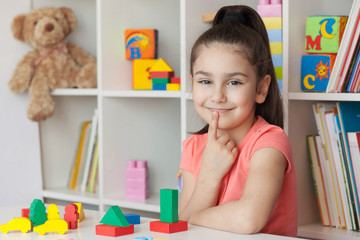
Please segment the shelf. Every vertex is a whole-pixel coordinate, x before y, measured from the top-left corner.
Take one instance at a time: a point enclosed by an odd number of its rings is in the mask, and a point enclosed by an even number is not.
[[[290,92],[289,95],[289,100],[294,100],[321,101],[360,101],[360,94],[358,93],[320,93],[300,92]]]
[[[358,240],[360,237],[360,232],[345,230],[337,228],[327,227],[322,226],[319,222],[314,224],[300,226],[298,230],[298,237],[316,239],[338,240],[340,239],[343,240]]]
[[[86,204],[99,205],[100,203],[98,194],[94,193],[89,193],[85,192],[85,193],[64,188],[50,188],[52,189],[43,190],[41,195],[45,198],[50,198],[74,202],[80,202]]]
[[[158,193],[151,193],[149,198],[145,200],[134,200],[130,201],[125,199],[126,198],[122,195],[114,195],[104,199],[102,204],[113,205],[117,205],[121,208],[124,208],[133,209],[151,212],[160,213],[160,194]]]
[[[107,90],[102,92],[102,95],[106,97],[136,97],[136,98],[140,97],[147,98],[180,98],[181,96],[181,92],[179,91],[155,91],[151,90],[145,91],[137,90],[117,91],[116,91]]]
[[[62,89],[57,89],[52,92],[51,95],[56,96],[97,96],[99,91],[97,90],[99,89],[87,89],[69,88],[60,88]]]

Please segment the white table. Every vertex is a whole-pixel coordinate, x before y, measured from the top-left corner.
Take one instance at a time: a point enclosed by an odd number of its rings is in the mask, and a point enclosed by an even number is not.
[[[56,233],[48,233],[45,235],[41,236],[37,233],[31,232],[25,234],[17,231],[11,231],[7,234],[0,233],[0,240],[94,240],[100,240],[121,239],[132,240],[136,237],[148,237],[164,239],[179,240],[202,240],[217,239],[221,240],[226,239],[255,240],[268,240],[281,239],[286,240],[297,239],[293,238],[264,234],[242,235],[196,226],[189,224],[189,228],[188,231],[168,234],[153,232],[149,231],[149,222],[156,220],[153,219],[141,217],[141,222],[139,225],[135,225],[135,229],[134,234],[117,237],[116,238],[104,236],[99,236],[95,234],[95,225],[99,224],[99,222],[104,215],[102,212],[87,210],[85,208],[85,219],[79,223],[78,229],[72,230],[68,230],[63,236]],[[15,217],[21,217],[21,209],[30,207],[18,206],[10,206],[8,207],[0,207],[0,225],[8,222]],[[64,207],[59,206],[60,218],[63,218],[64,212]]]

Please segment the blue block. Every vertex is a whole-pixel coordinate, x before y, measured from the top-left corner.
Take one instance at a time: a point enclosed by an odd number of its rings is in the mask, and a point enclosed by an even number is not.
[[[283,65],[283,55],[281,54],[273,54],[271,55],[274,67],[282,67]]]
[[[136,214],[124,214],[124,215],[126,219],[129,223],[130,224],[135,224],[133,225],[140,224],[140,215]]]
[[[167,90],[167,85],[165,84],[152,84],[152,90]]]
[[[282,42],[282,29],[268,29],[267,31],[270,43],[271,42]]]
[[[283,80],[281,79],[277,79],[277,81],[280,92],[283,92]]]

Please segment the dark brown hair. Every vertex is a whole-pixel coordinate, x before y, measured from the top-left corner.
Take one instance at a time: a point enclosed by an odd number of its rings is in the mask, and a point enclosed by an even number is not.
[[[264,102],[256,105],[255,115],[263,117],[267,122],[283,128],[283,107],[279,89],[276,79],[275,72],[271,56],[269,40],[265,26],[261,18],[255,10],[247,6],[238,5],[223,7],[217,12],[211,28],[203,33],[197,40],[194,45],[191,52],[190,67],[190,72],[193,76],[193,65],[198,56],[202,45],[207,47],[214,43],[218,43],[229,44],[237,47],[239,51],[245,54],[249,62],[255,69],[257,76],[257,84],[268,74],[271,78],[267,96]],[[206,127],[195,133],[200,134],[208,132],[208,125],[204,126]]]

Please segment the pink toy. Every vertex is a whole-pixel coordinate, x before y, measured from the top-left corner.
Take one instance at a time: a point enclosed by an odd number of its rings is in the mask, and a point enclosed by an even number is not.
[[[257,7],[257,11],[261,17],[281,17],[282,15],[282,1],[280,0],[259,0],[259,4]]]
[[[126,199],[129,200],[145,200],[149,195],[148,176],[148,172],[147,161],[141,161],[129,160],[128,163],[126,170],[126,184],[125,182],[126,190]]]
[[[65,208],[64,220],[68,223],[68,229],[77,229],[78,225],[79,214],[78,211],[78,206],[75,204],[68,204]]]

